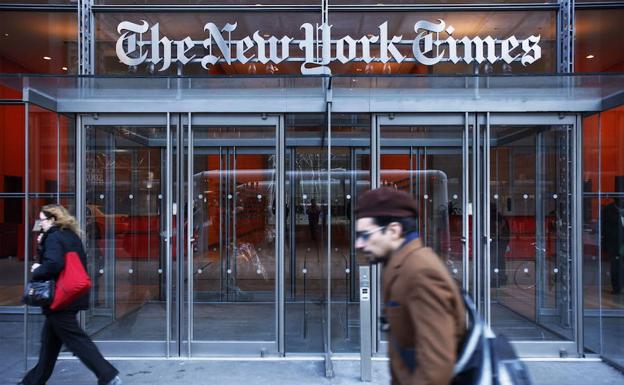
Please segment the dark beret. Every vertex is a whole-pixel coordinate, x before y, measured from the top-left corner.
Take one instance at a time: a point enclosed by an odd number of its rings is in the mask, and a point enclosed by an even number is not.
[[[356,207],[355,212],[356,217],[360,218],[365,217],[378,217],[382,216],[399,217],[417,217],[418,211],[417,202],[413,199],[411,195],[406,192],[386,187],[371,190],[366,192],[359,197]]]

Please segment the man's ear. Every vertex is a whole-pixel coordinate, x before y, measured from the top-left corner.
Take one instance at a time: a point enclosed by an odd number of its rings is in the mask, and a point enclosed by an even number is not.
[[[397,222],[393,222],[388,225],[388,226],[390,230],[392,233],[392,238],[395,239],[399,239],[402,237],[402,233],[403,231],[401,223]]]

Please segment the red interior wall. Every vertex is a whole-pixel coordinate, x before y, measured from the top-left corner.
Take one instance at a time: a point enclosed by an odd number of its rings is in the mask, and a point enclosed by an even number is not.
[[[5,192],[4,179],[5,176],[11,176],[24,177],[24,126],[25,122],[24,117],[25,110],[23,106],[0,106],[0,191]],[[0,250],[0,255],[15,255],[21,258],[24,258],[24,246],[22,241],[24,236],[23,226],[23,222],[19,224],[12,223],[8,224],[4,223],[4,211],[5,205],[15,204],[19,202],[23,204],[23,200],[7,199],[2,199],[2,204],[0,204],[0,223],[2,223],[2,234],[0,234],[3,238],[0,243],[3,250]],[[21,191],[22,193],[24,185],[22,182]]]

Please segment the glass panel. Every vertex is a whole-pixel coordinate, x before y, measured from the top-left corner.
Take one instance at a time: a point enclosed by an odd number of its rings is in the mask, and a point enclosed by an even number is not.
[[[29,109],[29,174],[30,184],[29,188],[31,192],[42,192],[52,194],[58,193],[58,168],[57,155],[59,155],[58,141],[59,135],[59,127],[58,116],[56,113],[31,105]]]
[[[331,4],[334,5],[400,5],[413,6],[415,2],[406,0],[332,0]],[[484,4],[484,0],[429,0],[421,3],[430,4]],[[488,0],[488,3],[494,4],[515,3],[536,3],[536,0]],[[539,3],[556,3],[558,0],[543,0]]]
[[[5,193],[24,193],[24,163],[25,157],[24,152],[25,142],[24,144],[25,110],[24,106],[18,105],[19,106],[2,105],[0,108],[0,194]]]
[[[332,114],[332,121],[331,210],[331,235],[332,239],[331,272],[332,277],[331,282],[331,326],[332,330],[331,351],[336,353],[347,352],[359,352],[360,347],[359,312],[359,266],[368,265],[368,261],[362,253],[358,253],[354,246],[355,222],[353,215],[354,205],[359,195],[370,189],[370,131],[371,121],[370,114]],[[347,147],[339,140],[347,138],[353,145]],[[366,138],[356,145],[355,138]]]
[[[0,73],[35,73],[58,74],[75,74],[77,70],[77,14],[73,12],[44,12],[22,11],[1,11],[0,16]]]
[[[4,3],[11,4],[47,4],[56,5],[54,4],[63,5],[69,5],[69,4],[73,5],[77,7],[76,2],[76,0],[18,0],[20,1],[12,0],[0,0],[0,4]]]
[[[327,155],[326,147],[322,147],[322,139],[326,130],[326,117],[322,114],[294,114],[285,116],[287,151],[288,160],[287,165],[286,194],[290,209],[288,210],[289,224],[287,233],[288,245],[285,257],[286,285],[285,324],[286,352],[324,352],[324,340],[326,332],[325,309],[327,288],[326,221],[324,223],[327,191],[324,187],[326,183]]]
[[[409,192],[417,201],[419,205],[418,225],[420,238],[426,246],[431,247],[440,257],[459,286],[461,286],[463,270],[462,226],[463,198],[462,140],[464,126],[435,126],[415,123],[413,125],[381,126],[380,186],[386,186]],[[382,340],[387,340],[386,333],[382,333]]]
[[[624,16],[624,8],[618,9],[576,9],[575,14],[575,72],[624,72],[624,42],[621,38],[621,21]]]
[[[295,2],[292,0],[176,0],[98,0],[94,0],[95,4],[120,5],[144,5],[148,7],[150,5],[172,5],[227,5],[235,6],[248,5],[259,6],[272,5],[291,5],[295,4],[300,5],[317,5],[320,9],[320,4],[319,0],[299,0]]]
[[[461,284],[463,251],[461,239],[462,235],[463,189],[462,147],[463,126],[430,126],[417,124],[406,126],[381,126],[381,158],[380,185],[393,187],[411,193],[419,203],[419,234],[423,242],[434,250],[446,263],[454,279]]]
[[[59,192],[69,194],[74,197],[75,189],[75,173],[76,169],[75,165],[76,161],[76,140],[75,117],[73,116],[59,115],[59,131],[58,135],[59,151],[58,160],[59,164],[58,168],[59,172],[59,178],[58,182],[59,186]]]
[[[593,226],[586,230],[587,237],[584,241],[584,247],[594,251],[586,257],[585,269],[589,271],[589,276],[586,280],[585,304],[593,304],[585,310],[585,319],[590,328],[586,334],[591,333],[586,346],[599,353],[620,365],[624,365],[624,340],[620,331],[624,314],[624,294],[622,281],[624,277],[624,225],[622,220],[624,189],[624,160],[621,150],[624,140],[623,132],[624,124],[624,107],[619,107],[584,120],[584,130],[596,133],[584,143],[584,152],[586,184],[585,203],[590,199],[591,205],[585,207],[584,212]],[[592,334],[599,329],[599,335]]]
[[[490,226],[492,237],[491,250],[491,294],[492,326],[495,331],[502,333],[514,340],[557,340],[573,338],[572,264],[571,245],[571,142],[569,126],[512,126],[498,125],[492,127],[491,136],[490,182],[491,186]]]
[[[602,326],[601,301],[605,274],[601,256],[602,252],[601,241],[600,217],[601,211],[600,184],[601,180],[600,167],[601,156],[600,129],[600,113],[583,119],[583,238],[583,278],[584,328],[585,348],[595,353],[601,353],[603,344],[601,332]]]
[[[157,125],[139,126],[86,126],[86,224],[85,228],[89,269],[93,282],[90,307],[87,320],[87,330],[98,340],[165,340],[165,292],[166,278],[164,273],[165,251],[160,235],[164,221],[163,207],[164,141],[156,139],[165,135],[165,127]]]
[[[24,199],[21,197],[17,198],[0,198],[0,306],[20,306],[23,292],[24,276]]]
[[[250,138],[275,137],[275,127],[210,127],[195,124],[193,174],[193,234],[194,316],[193,339],[203,341],[276,341],[275,293],[276,287],[276,264],[275,249],[276,223],[274,210],[276,174],[275,154],[274,147],[265,149],[238,147],[204,147],[199,139],[217,137],[221,138],[246,133]]]

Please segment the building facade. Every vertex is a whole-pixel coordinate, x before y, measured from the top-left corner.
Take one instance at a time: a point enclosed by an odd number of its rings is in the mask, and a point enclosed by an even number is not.
[[[495,332],[507,335],[524,357],[582,357],[594,354],[624,366],[624,265],[624,222],[619,203],[624,196],[624,106],[624,44],[619,37],[624,1],[529,0],[477,2],[459,0],[419,2],[395,1],[169,1],[145,2],[128,0],[36,1],[0,3],[0,276],[0,317],[22,317],[25,361],[36,356],[41,317],[36,309],[22,307],[20,299],[37,244],[31,229],[41,204],[59,202],[71,208],[83,225],[93,283],[90,309],[81,316],[85,326],[106,355],[174,357],[235,356],[324,356],[329,369],[333,358],[356,357],[369,347],[374,356],[384,356],[388,343],[377,322],[384,309],[379,297],[379,268],[371,270],[370,330],[360,331],[359,267],[367,263],[354,249],[353,203],[363,191],[385,185],[411,192],[420,204],[419,231],[425,243],[436,250],[459,285],[469,291]]]

